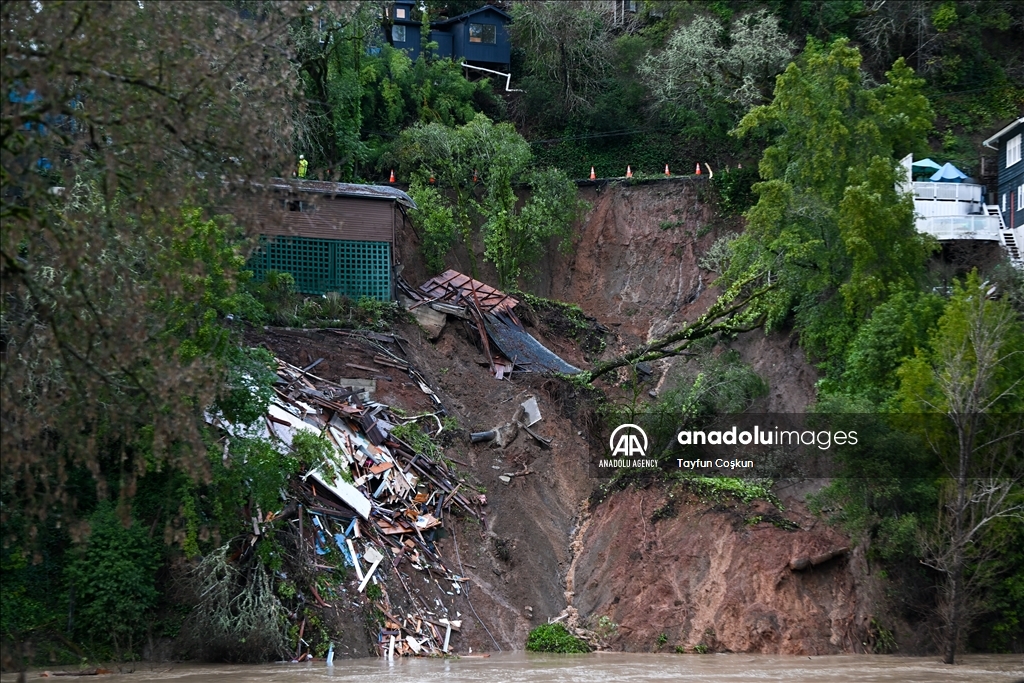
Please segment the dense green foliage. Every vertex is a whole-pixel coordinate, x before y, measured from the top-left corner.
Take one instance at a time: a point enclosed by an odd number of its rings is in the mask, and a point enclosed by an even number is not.
[[[340,17],[326,8],[293,24],[290,30],[306,102],[299,119],[297,147],[310,163],[307,177],[342,180],[373,177],[384,179],[393,160],[393,143],[402,130],[415,123],[436,123],[448,128],[471,121],[477,111],[501,112],[501,101],[494,98],[488,80],[469,82],[458,63],[430,58],[411,60],[406,53],[381,41],[378,8],[368,2],[340,8],[351,13]]]
[[[585,641],[573,635],[560,623],[553,623],[549,624],[543,624],[531,630],[528,636],[525,650],[533,652],[569,653],[585,653],[590,652],[590,647]]]
[[[71,620],[77,615],[77,633],[86,641],[113,643],[115,655],[120,659],[137,659],[141,654],[141,648],[158,596],[155,580],[161,557],[144,527],[133,519],[126,528],[110,503],[103,503],[90,518],[91,531],[88,542],[76,552],[65,570],[73,595]],[[106,625],[102,630],[94,627],[101,623]]]
[[[923,84],[900,59],[887,75],[886,85],[868,87],[858,51],[841,40],[829,47],[811,44],[800,61],[790,65],[778,80],[773,103],[753,109],[736,130],[742,137],[760,134],[773,136],[760,164],[761,183],[754,186],[759,201],[747,212],[748,230],[731,244],[732,256],[725,280],[734,282],[757,276],[778,284],[765,302],[768,326],[781,325],[792,312],[800,329],[802,343],[814,356],[831,364],[842,358],[859,321],[892,292],[902,287],[917,287],[930,246],[914,228],[911,198],[896,193],[897,158],[923,146],[932,121],[931,108],[921,91]]]
[[[843,381],[844,393],[823,394],[818,410],[832,414],[834,420],[855,422],[862,441],[855,447],[844,451],[839,458],[840,476],[817,497],[817,505],[856,536],[870,543],[870,554],[885,565],[904,600],[897,601],[909,619],[928,618],[920,612],[921,596],[934,580],[914,560],[939,572],[940,612],[947,633],[944,648],[947,660],[955,655],[959,632],[968,632],[976,615],[986,615],[987,630],[1002,648],[1020,647],[1021,636],[1020,564],[1004,543],[1018,537],[1024,520],[1024,464],[1020,416],[1024,408],[1020,389],[1024,378],[1024,322],[1006,298],[989,299],[989,287],[975,273],[955,284],[948,302],[932,294],[899,294],[877,308],[873,317],[861,327],[851,348]],[[887,413],[867,415],[880,407]]]
[[[424,256],[428,266],[435,271],[442,270],[444,256],[460,235],[472,259],[474,252],[474,225],[481,223],[484,259],[495,265],[501,288],[516,288],[520,279],[531,275],[551,238],[564,238],[583,205],[577,198],[575,185],[558,169],[531,170],[533,157],[528,144],[509,123],[495,124],[482,114],[463,126],[449,128],[437,123],[413,126],[401,134],[402,171],[413,177],[410,194],[421,208],[412,219],[422,234]],[[521,184],[527,187],[528,197],[521,207],[515,188]]]

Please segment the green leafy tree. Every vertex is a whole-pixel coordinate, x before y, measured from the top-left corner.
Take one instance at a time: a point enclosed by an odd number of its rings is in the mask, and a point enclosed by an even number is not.
[[[747,212],[747,232],[732,243],[734,253],[724,280],[732,283],[755,275],[778,285],[764,302],[768,325],[778,325],[795,311],[804,345],[819,358],[841,358],[857,324],[893,291],[917,285],[930,246],[915,230],[911,198],[896,191],[898,176],[896,158],[921,147],[932,124],[931,108],[921,91],[922,81],[899,59],[880,86],[870,87],[857,50],[841,39],[827,47],[811,42],[799,62],[791,64],[777,80],[773,102],[750,110],[735,132],[740,136],[768,135],[771,141],[759,165],[762,182],[754,186],[759,202]]]
[[[411,194],[418,204],[422,200],[425,211],[413,219],[423,234],[424,247],[429,267],[438,270],[443,266],[443,257],[458,234],[462,237],[470,253],[472,271],[476,270],[473,245],[474,223],[483,221],[484,258],[496,265],[501,287],[514,288],[521,277],[528,274],[550,239],[565,236],[581,208],[573,183],[559,170],[529,171],[532,155],[528,143],[507,123],[495,124],[482,114],[478,114],[471,122],[453,129],[437,123],[416,126],[403,132],[400,141],[400,153],[404,171],[412,175]],[[530,194],[520,210],[515,186],[525,182]]]
[[[569,12],[563,2],[544,1],[516,2],[511,9],[513,20],[510,28],[514,45],[521,50],[524,58],[525,74],[522,81],[534,111],[544,110],[548,117],[564,119],[587,112],[598,97],[612,67],[614,34],[610,3],[590,2],[575,3]]]
[[[290,27],[290,40],[295,45],[297,67],[306,101],[299,113],[296,144],[310,162],[310,176],[346,181],[386,170],[382,166],[399,131],[417,122],[437,122],[450,127],[469,122],[480,107],[497,108],[488,79],[470,82],[457,62],[433,59],[428,50],[414,61],[403,51],[379,42],[379,9],[371,3],[334,3],[297,18]]]
[[[66,574],[74,592],[72,619],[87,639],[101,645],[111,644],[119,658],[136,659],[141,655],[140,646],[157,601],[156,572],[161,560],[161,553],[149,537],[146,528],[134,521],[126,528],[110,503],[103,503],[90,518],[91,533],[88,540],[78,551],[67,567]]]
[[[690,23],[675,30],[663,52],[648,55],[638,70],[658,102],[675,108],[696,109],[705,112],[723,103],[735,104],[745,109],[766,99],[770,92],[772,80],[790,60],[795,50],[793,42],[781,32],[777,18],[765,9],[734,20],[727,37],[719,21],[705,15],[696,15]]]
[[[497,269],[500,287],[516,289],[521,278],[532,275],[549,242],[553,239],[559,239],[564,247],[573,222],[586,205],[578,198],[576,185],[560,170],[550,168],[525,174],[525,181],[528,187],[528,197],[521,211],[516,212],[516,196],[509,179],[502,177],[488,187],[484,208],[489,220],[483,226],[485,259],[493,263]]]
[[[433,273],[439,273],[445,269],[444,258],[459,235],[458,225],[454,219],[454,207],[448,204],[445,197],[432,185],[423,183],[416,178],[410,185],[409,193],[418,207],[411,217],[420,234],[422,254],[428,270]]]
[[[833,379],[827,382],[823,393],[831,393],[834,387],[850,395],[866,398],[872,407],[885,404],[898,389],[899,383],[896,371],[905,360],[912,358],[916,350],[927,345],[930,333],[944,310],[945,301],[936,294],[905,290],[896,293],[874,310],[870,319],[863,323],[850,343],[841,382],[837,384]]]
[[[1024,328],[1024,324],[1006,300],[990,300],[988,288],[974,272],[962,283],[956,283],[951,299],[930,340],[930,350],[917,353],[900,367],[900,392],[905,412],[922,412],[938,418],[922,420],[921,429],[948,473],[937,527],[929,540],[927,563],[945,575],[945,588],[941,614],[944,622],[943,653],[944,662],[953,664],[962,633],[967,632],[971,618],[971,597],[984,573],[980,571],[988,553],[999,551],[984,542],[995,521],[1007,519],[1024,524],[1024,446]]]
[[[75,509],[82,496],[130,495],[132,479],[169,463],[198,478],[208,472],[200,438],[201,408],[213,402],[226,372],[221,312],[226,311],[237,254],[220,243],[219,229],[181,207],[230,210],[245,218],[253,182],[287,163],[293,78],[280,41],[298,6],[274,4],[258,22],[224,3],[9,3],[2,5],[0,20],[5,29],[0,67],[6,90],[0,102],[0,155],[4,190],[0,204],[0,285],[4,301],[0,321],[5,347],[2,369],[2,520],[16,507],[30,520],[57,515],[67,529],[82,531]],[[96,490],[89,494],[68,484],[82,471],[94,480]]]

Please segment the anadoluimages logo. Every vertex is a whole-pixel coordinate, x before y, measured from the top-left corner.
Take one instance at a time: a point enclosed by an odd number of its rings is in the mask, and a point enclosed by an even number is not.
[[[614,429],[610,437],[609,442],[612,457],[645,457],[648,446],[648,438],[643,429],[636,425],[627,423],[621,425]]]

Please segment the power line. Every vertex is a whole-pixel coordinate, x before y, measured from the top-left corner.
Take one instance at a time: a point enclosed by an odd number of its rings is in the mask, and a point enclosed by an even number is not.
[[[555,143],[570,140],[608,137],[630,135],[640,133],[659,133],[672,132],[668,129],[621,129],[623,130],[601,133],[585,134],[530,141],[528,143],[532,145],[536,144]]]

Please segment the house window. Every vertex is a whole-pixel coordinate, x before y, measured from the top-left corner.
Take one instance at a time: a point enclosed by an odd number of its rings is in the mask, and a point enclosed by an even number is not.
[[[397,19],[406,19],[407,12],[406,8],[396,8],[395,13]]]
[[[491,24],[481,24],[469,23],[469,40],[471,43],[492,44],[496,44],[496,26]]]
[[[1006,147],[1006,166],[1008,167],[1020,161],[1021,159],[1021,134],[1019,134],[1008,140]]]
[[[1007,196],[1005,193],[1002,195],[1001,206],[1001,210],[1004,214],[1007,210]]]
[[[285,199],[280,201],[282,209],[286,211],[293,212],[311,213],[315,212],[315,205],[309,202]]]
[[[633,13],[637,12],[637,5],[636,0],[627,0],[625,4],[626,6],[626,10]]]
[[[406,42],[406,26],[394,25],[392,28],[392,39],[394,43],[402,43]]]

